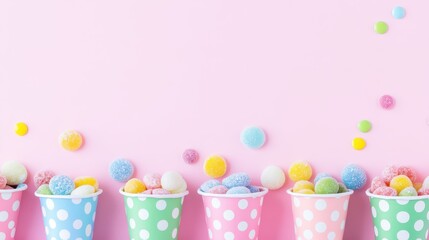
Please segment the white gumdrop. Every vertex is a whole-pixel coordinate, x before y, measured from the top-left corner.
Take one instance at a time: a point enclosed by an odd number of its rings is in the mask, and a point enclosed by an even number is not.
[[[174,171],[170,171],[164,173],[161,178],[161,182],[162,188],[163,188],[171,192],[175,192],[183,188],[183,184],[184,180],[180,173]]]
[[[185,192],[187,189],[187,185],[186,181],[182,178],[183,182],[182,181],[181,187],[175,190],[171,191],[172,194],[173,192],[173,194]]]
[[[83,196],[93,194],[95,192],[95,188],[93,186],[89,185],[82,185],[73,190],[70,195],[77,196]]]
[[[286,180],[285,174],[283,170],[279,167],[274,165],[270,165],[265,168],[261,174],[260,179],[263,186],[271,190],[275,190],[281,188],[284,184]]]
[[[0,174],[6,177],[8,186],[9,185],[17,185],[21,183],[24,183],[27,178],[27,171],[24,165],[19,162],[15,161],[5,161],[1,167]]]

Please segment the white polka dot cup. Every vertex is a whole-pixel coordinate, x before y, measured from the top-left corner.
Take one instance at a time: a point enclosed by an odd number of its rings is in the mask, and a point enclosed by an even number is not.
[[[28,188],[25,184],[20,187],[16,189],[5,189],[0,190],[0,240],[15,240],[16,227],[18,222],[19,210],[22,196],[22,192]]]
[[[205,218],[208,230],[209,239],[222,240],[235,240],[258,239],[260,221],[264,195],[268,193],[268,189],[260,187],[260,192],[245,194],[216,194],[206,193],[198,190],[198,194],[202,195],[205,211]]]
[[[73,240],[77,239],[82,240],[92,240],[93,238],[94,226],[98,197],[102,192],[101,188],[95,193],[90,195],[79,197],[81,196],[61,195],[43,195],[36,193],[35,194],[40,200],[46,235],[48,240],[54,239],[61,240]]]
[[[343,239],[344,230],[346,222],[349,199],[353,193],[352,189],[345,193],[333,194],[305,194],[295,193],[290,189],[286,191],[291,197],[296,239],[300,239],[304,240],[309,239],[316,239],[339,240]]]
[[[139,239],[146,240],[150,239],[161,240],[174,240],[178,239],[178,235],[182,210],[182,207],[185,196],[190,192],[186,191],[178,194],[158,195],[136,194],[125,193],[122,188],[119,191],[124,197],[125,208],[126,212],[130,239]]]
[[[429,196],[419,196],[411,197],[393,196],[391,197],[387,196],[373,195],[368,189],[366,193],[369,197],[371,207],[372,217],[374,228],[375,239],[378,240],[386,239],[409,240],[420,240],[427,239],[429,226]]]

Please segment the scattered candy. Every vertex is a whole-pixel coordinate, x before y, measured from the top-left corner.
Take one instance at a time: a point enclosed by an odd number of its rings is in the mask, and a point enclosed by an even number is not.
[[[389,196],[397,196],[397,194],[396,190],[390,187],[386,187],[388,186],[384,187],[380,187],[376,189],[376,190],[372,193],[376,195]]]
[[[1,167],[0,171],[0,175],[4,176],[7,180],[7,184],[10,185],[14,186],[25,182],[27,178],[27,171],[24,165],[16,161],[5,161]]]
[[[383,178],[376,176],[378,177],[374,177],[371,183],[370,192],[372,193],[377,189],[381,187],[383,187],[387,186]]]
[[[217,180],[209,180],[205,182],[201,185],[199,189],[200,191],[215,194],[243,194],[261,192],[260,187],[255,186],[251,185],[251,180],[248,174],[243,172],[239,173],[236,173],[224,178],[221,182]]]
[[[407,187],[405,188],[401,191],[400,191],[398,195],[401,196],[418,196],[418,194],[417,190],[413,187]]]
[[[80,149],[83,143],[83,138],[81,134],[77,131],[73,130],[69,130],[62,133],[59,138],[60,145],[65,149],[71,151],[75,151],[79,149]]]
[[[390,110],[394,108],[395,104],[395,100],[392,96],[388,95],[385,95],[381,97],[379,101],[380,104],[383,109]]]
[[[400,6],[396,6],[396,7],[392,9],[392,16],[396,19],[401,19],[405,17],[406,12],[404,8]]]
[[[92,194],[96,192],[95,187],[91,185],[82,185],[78,187],[77,187],[72,191],[70,195],[75,196],[84,196]]]
[[[98,191],[99,186],[98,182],[94,177],[88,176],[81,176],[83,177],[78,177],[74,179],[75,187],[76,189],[80,187],[81,186],[85,185],[89,185],[93,187],[94,189],[93,193]]]
[[[200,190],[204,192],[208,192],[209,190],[210,189],[216,186],[221,185],[221,182],[219,180],[211,179],[213,180],[209,180],[205,182],[200,186]]]
[[[133,176],[134,172],[134,167],[132,163],[128,160],[124,159],[117,159],[110,163],[109,168],[109,173],[111,177],[115,180],[119,182],[125,182],[129,180]]]
[[[49,186],[49,184],[43,184],[41,185],[37,188],[36,193],[44,195],[53,195],[53,194],[50,189]]]
[[[238,187],[234,187],[229,189],[226,193],[227,194],[247,194],[251,193],[249,189],[247,187],[239,186]]]
[[[366,141],[362,138],[358,137],[353,139],[352,145],[355,150],[361,150],[365,148],[366,146]]]
[[[199,155],[197,151],[193,149],[188,149],[184,151],[182,155],[183,160],[188,164],[190,164],[194,163],[199,160]]]
[[[315,193],[318,194],[333,194],[338,193],[339,188],[339,184],[338,183],[334,178],[330,177],[325,177],[323,178],[322,178],[316,183],[315,188]]]
[[[367,177],[365,171],[360,167],[354,164],[351,164],[347,166],[342,170],[341,177],[343,182],[348,189],[357,190],[362,188],[365,184],[367,180]]]
[[[184,187],[186,191],[186,183],[182,176],[178,172],[170,171],[171,172],[166,172],[162,175],[161,180],[161,182],[162,188],[167,190],[171,192],[184,191],[183,189]]]
[[[247,147],[252,149],[256,149],[260,148],[264,145],[265,141],[265,135],[264,131],[260,128],[256,127],[251,127],[244,129],[241,134],[241,142]]]
[[[250,185],[250,177],[245,173],[234,173],[236,174],[231,174],[231,175],[227,177],[222,180],[222,185],[226,186],[227,188],[231,188],[241,186],[245,187],[249,185]]]
[[[45,170],[38,172],[33,178],[36,189],[37,188],[42,185],[44,184],[48,184],[52,177],[56,175],[53,171],[49,170]]]
[[[224,194],[229,190],[226,186],[222,185],[219,185],[215,186],[211,188],[207,191],[208,193],[217,194]],[[251,189],[248,190],[251,191]]]
[[[312,170],[311,166],[307,162],[301,161],[299,162],[293,162],[288,171],[289,178],[293,181],[296,182],[300,180],[308,180],[311,178],[312,174]]]
[[[284,184],[286,180],[286,177],[284,171],[280,167],[272,165],[270,165],[265,168],[261,174],[260,180],[262,185],[263,186],[271,190],[275,190],[281,188]]]
[[[294,192],[298,192],[304,189],[306,189],[314,191],[314,184],[312,182],[305,180],[300,180],[295,183],[292,190]]]
[[[374,31],[379,34],[384,34],[388,31],[388,27],[387,23],[383,22],[384,21],[380,21],[374,24]]]
[[[74,190],[75,186],[73,181],[70,177],[63,175],[57,175],[53,177],[52,177],[49,183],[49,187],[53,195],[68,195]]]
[[[206,160],[204,164],[204,171],[209,177],[216,178],[222,177],[226,172],[227,168],[226,162],[222,157],[215,155],[213,155]]]
[[[124,188],[124,192],[138,194],[136,193],[141,193],[146,190],[146,187],[142,181],[136,178],[131,178],[133,179],[128,180],[125,185]]]
[[[15,133],[20,136],[25,136],[28,132],[28,126],[23,122],[19,122],[15,124]]]
[[[359,122],[358,127],[359,131],[363,132],[361,133],[366,133],[370,131],[372,129],[372,125],[370,121],[366,120],[363,120]]]
[[[154,173],[156,174],[148,174],[144,175],[143,180],[144,183],[148,189],[162,188],[161,187],[161,176],[162,175]]]

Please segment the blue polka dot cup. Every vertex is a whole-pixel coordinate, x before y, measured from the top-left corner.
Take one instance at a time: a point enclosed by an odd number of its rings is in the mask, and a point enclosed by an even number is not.
[[[0,190],[0,240],[15,240],[16,228],[18,221],[19,214],[19,210],[21,202],[22,192],[27,189],[27,185],[23,184],[22,186],[15,189],[4,189]]]
[[[373,195],[368,189],[366,193],[370,201],[372,217],[374,228],[375,240],[391,239],[404,240],[420,240],[427,239],[429,226],[429,195],[408,197],[400,196],[389,196]]]
[[[35,194],[40,200],[46,235],[48,240],[55,239],[60,240],[92,240],[93,238],[94,226],[98,197],[102,192],[100,188],[96,193],[85,196],[57,195],[43,195],[36,193]]]

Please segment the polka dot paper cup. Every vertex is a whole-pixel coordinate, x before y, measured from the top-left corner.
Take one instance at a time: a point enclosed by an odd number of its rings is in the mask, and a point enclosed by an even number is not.
[[[377,240],[389,239],[406,240],[420,240],[427,239],[429,226],[429,196],[402,197],[394,196],[394,197],[375,195],[371,193],[368,189],[366,193],[370,201],[375,238]]]
[[[202,197],[206,213],[205,218],[208,229],[208,234],[210,239],[221,240],[234,240],[258,239],[259,228],[264,195],[268,193],[268,189],[260,187],[261,191],[259,192],[247,194],[216,194],[206,193],[198,190],[198,192]]]
[[[22,196],[22,192],[27,189],[27,185],[23,185],[22,187],[15,189],[0,190],[0,240],[15,240],[16,227],[18,222],[19,210]]]
[[[178,234],[184,198],[190,192],[186,191],[178,194],[159,195],[137,194],[131,194],[124,192],[122,188],[119,191],[124,197],[125,208],[127,217],[129,234],[131,240],[135,240],[139,239],[146,240],[150,239],[163,240],[173,240],[178,239]]]
[[[318,239],[339,240],[343,239],[343,235],[346,221],[349,201],[350,197],[353,193],[352,189],[345,193],[333,194],[305,194],[295,193],[290,189],[286,191],[292,198],[292,206],[294,221],[296,239],[300,240],[313,239]]]
[[[82,197],[78,196],[64,195],[42,195],[35,192],[35,196],[40,200],[46,235],[48,240],[54,239],[61,240],[71,239],[76,240],[93,240],[94,224],[98,200],[98,196],[103,192],[100,188],[96,193]]]

